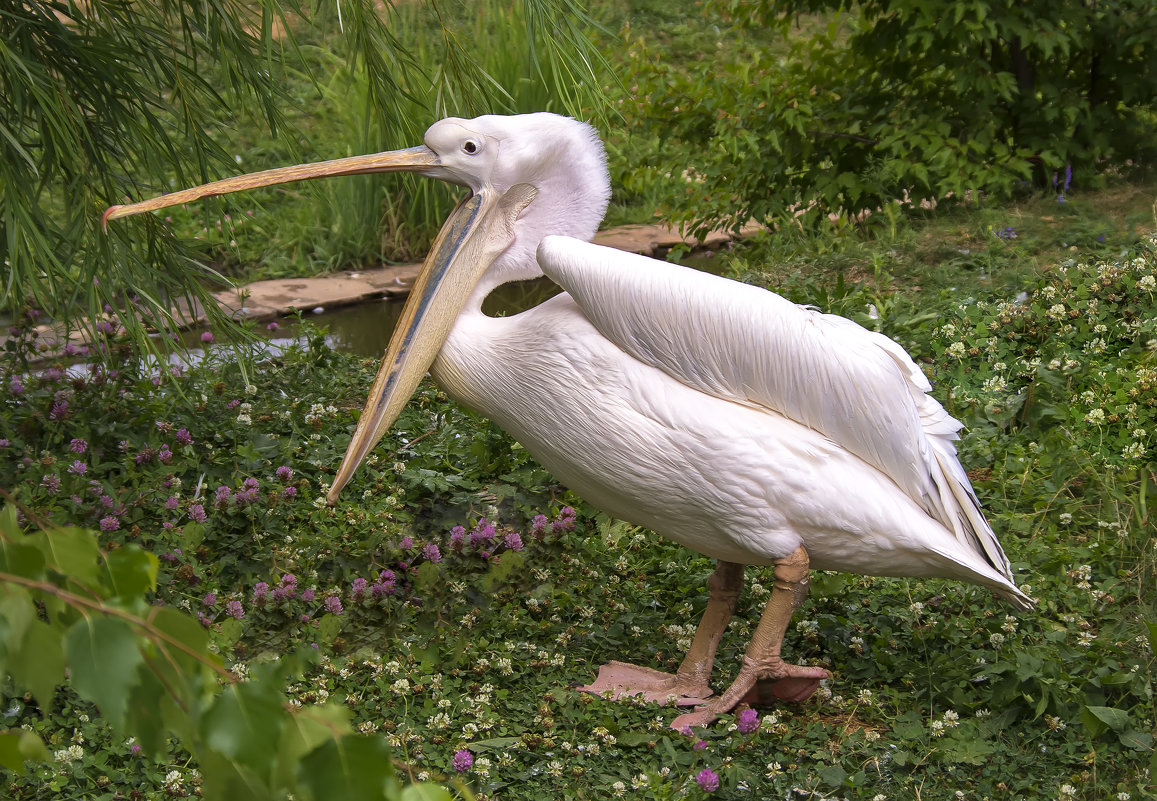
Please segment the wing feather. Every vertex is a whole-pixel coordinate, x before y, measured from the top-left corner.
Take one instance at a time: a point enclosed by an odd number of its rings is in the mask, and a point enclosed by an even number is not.
[[[537,250],[543,272],[567,290],[600,333],[634,357],[705,393],[774,410],[819,432],[887,474],[913,500],[1011,580],[1009,564],[981,509],[952,445],[961,426],[929,393],[931,386],[920,369],[898,344],[849,320],[802,307],[761,288],[566,237],[545,237]]]

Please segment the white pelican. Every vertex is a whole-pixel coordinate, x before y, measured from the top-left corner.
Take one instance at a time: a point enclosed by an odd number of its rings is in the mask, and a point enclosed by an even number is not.
[[[391,426],[427,370],[453,399],[495,420],[561,481],[610,515],[641,525],[719,561],[709,584],[709,602],[690,650],[675,675],[611,662],[586,689],[677,699],[700,709],[675,721],[675,728],[707,722],[748,697],[806,698],[829,673],[821,668],[792,665],[781,659],[781,645],[792,615],[807,594],[809,567],[883,576],[948,577],[984,586],[1023,610],[1033,601],[1015,586],[1007,557],[984,517],[952,443],[960,426],[928,393],[931,385],[906,352],[893,341],[842,318],[795,305],[764,289],[588,243],[603,217],[610,191],[603,147],[591,126],[559,115],[537,114],[441,120],[426,131],[425,146],[241,176],[106,212],[107,219],[242,189],[322,176],[408,170],[470,189],[441,231],[406,306],[328,497],[332,504],[368,452]],[[717,644],[736,606],[746,564],[773,566],[774,587],[734,682],[714,698],[709,681]],[[480,311],[484,297],[501,283],[546,275],[567,291],[514,317],[489,318]]]

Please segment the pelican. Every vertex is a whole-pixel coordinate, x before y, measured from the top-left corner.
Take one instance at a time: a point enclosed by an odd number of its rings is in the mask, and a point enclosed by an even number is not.
[[[106,220],[217,194],[330,175],[410,171],[469,189],[441,230],[413,288],[327,498],[331,504],[399,414],[427,370],[454,400],[496,421],[563,483],[609,515],[643,526],[719,562],[708,583],[709,600],[689,651],[675,674],[610,661],[586,691],[641,695],[697,708],[671,724],[677,729],[709,722],[746,699],[805,699],[829,673],[820,667],[790,664],[781,655],[785,631],[807,593],[810,568],[879,576],[946,577],[986,587],[1022,611],[1034,602],[1015,585],[1009,561],[985,518],[952,443],[961,427],[930,394],[930,383],[907,353],[892,340],[846,319],[796,305],[765,289],[591,244],[611,194],[603,147],[592,126],[553,113],[442,119],[427,130],[424,146],[240,176],[105,212]],[[716,696],[710,681],[719,639],[737,607],[745,565],[771,566],[774,584],[735,679]],[[566,291],[521,314],[492,319],[481,312],[482,300],[499,284],[546,275]]]

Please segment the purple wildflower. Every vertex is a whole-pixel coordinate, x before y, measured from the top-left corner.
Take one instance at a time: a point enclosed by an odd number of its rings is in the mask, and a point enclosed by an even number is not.
[[[559,511],[558,517],[552,525],[552,529],[557,529],[561,531],[570,531],[575,527],[576,512],[572,507],[566,506]]]
[[[193,504],[190,508],[188,513],[191,520],[197,523],[204,523],[206,519],[205,511],[203,505],[199,504]]]
[[[205,606],[211,607],[215,605],[217,601],[217,597],[215,593],[209,592],[203,597],[202,602]]]
[[[107,509],[111,509],[115,505],[115,501],[111,496],[102,493],[97,500],[100,506]]]
[[[25,387],[21,380],[17,377],[14,377],[10,379],[9,388],[10,393],[14,395],[20,395],[25,391]]]
[[[214,342],[214,335],[209,331],[204,331],[200,336],[201,342],[206,344]]]
[[[164,508],[169,511],[176,510],[179,505],[179,499],[175,496],[168,496],[164,503]]]
[[[356,602],[361,602],[365,597],[368,585],[367,579],[360,577],[356,577],[351,584],[351,598]]]
[[[699,739],[693,745],[693,750],[697,751],[701,751],[706,749],[708,744],[705,740]]]
[[[175,437],[178,444],[183,445],[191,445],[194,441],[186,428],[180,428],[176,433]]]
[[[70,450],[75,453],[82,454],[87,450],[88,444],[84,439],[78,438],[73,438],[70,442]]]
[[[170,464],[173,459],[173,455],[167,444],[162,444],[157,455],[159,461],[164,464]]]
[[[244,611],[241,602],[237,600],[232,600],[226,603],[225,608],[226,614],[230,617],[237,619],[240,619],[244,617]]]
[[[84,475],[87,471],[87,466],[82,462],[78,460],[75,460],[68,468],[69,473],[77,475]]]
[[[719,776],[709,768],[704,768],[696,777],[696,781],[702,790],[709,793],[714,792],[719,788]]]
[[[269,585],[265,582],[259,582],[254,586],[253,593],[253,601],[259,608],[263,608],[267,602],[269,593]]]
[[[294,499],[297,494],[297,488],[292,486],[285,488],[282,493],[282,497],[286,499]]]
[[[305,589],[301,594],[301,598],[303,602],[309,603],[315,601],[315,594],[314,590],[310,589]]]
[[[274,321],[267,324],[266,329],[271,332],[275,332],[280,328],[279,324],[275,321]]]
[[[546,516],[542,514],[538,514],[532,519],[531,533],[539,538],[548,532],[550,525]]]
[[[524,548],[520,533],[511,531],[505,535],[504,542],[508,548],[513,551],[520,551]]]
[[[119,529],[120,525],[119,519],[115,516],[109,515],[100,520],[99,524],[102,531],[109,532]]]
[[[749,734],[755,731],[759,728],[759,714],[755,709],[749,708],[740,712],[737,718],[737,728],[740,733],[745,734]]]
[[[211,619],[202,612],[198,610],[197,614],[198,620],[204,628],[208,628],[212,623]]]
[[[49,420],[61,420],[67,417],[69,408],[68,402],[64,400],[59,400],[54,402],[49,415]]]
[[[139,755],[143,750],[141,745],[137,743],[132,743],[130,747],[130,752],[134,755]]]
[[[466,535],[465,529],[461,525],[452,527],[450,534],[450,547],[456,552],[460,553],[465,545]]]
[[[494,538],[495,530],[493,526],[485,518],[481,518],[478,522],[474,529],[469,536],[470,545],[483,545],[489,542]]]
[[[276,478],[283,483],[288,483],[292,476],[292,469],[286,465],[282,465],[277,468],[275,472]]]
[[[145,446],[134,458],[134,460],[137,465],[147,464],[153,461],[157,457],[157,452],[150,446]]]
[[[61,484],[60,478],[54,474],[44,475],[41,481],[41,485],[51,494],[55,495],[60,490]]]
[[[434,543],[428,543],[423,546],[422,552],[425,559],[430,562],[436,563],[441,561],[442,557],[438,546]]]
[[[413,538],[407,535],[402,538],[398,546],[403,550],[408,550],[412,548],[414,544]]]
[[[297,581],[298,583],[297,577],[293,574],[287,574],[289,573],[283,575],[279,582],[282,587],[293,589],[296,593]]]
[[[0,447],[5,448],[10,447],[10,440],[6,438],[0,438]]]
[[[233,399],[235,400],[229,401],[226,405],[227,409],[231,410],[237,407],[242,402],[238,399]]]
[[[325,599],[324,606],[327,612],[336,615],[340,615],[342,612],[342,605],[339,598],[332,594]]]
[[[461,749],[455,753],[452,759],[451,766],[457,773],[464,773],[470,770],[473,764],[474,759],[470,751],[466,749]]]

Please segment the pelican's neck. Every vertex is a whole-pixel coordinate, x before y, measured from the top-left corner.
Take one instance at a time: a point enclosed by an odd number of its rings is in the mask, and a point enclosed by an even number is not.
[[[515,240],[495,261],[476,286],[466,308],[480,310],[482,302],[489,293],[504,283],[538,278],[544,275],[537,261],[537,249],[543,238],[549,235],[571,236],[588,242],[598,230],[610,198],[610,184],[604,149],[595,129],[587,124],[546,114],[533,114],[518,118],[523,129],[533,134],[536,126],[544,126],[541,133],[503,142],[500,159],[514,165],[508,173],[498,170],[492,178],[494,190],[504,193],[515,184],[531,184],[536,190],[535,198],[522,212],[514,225]],[[534,153],[533,159],[523,150]]]

